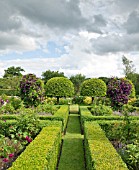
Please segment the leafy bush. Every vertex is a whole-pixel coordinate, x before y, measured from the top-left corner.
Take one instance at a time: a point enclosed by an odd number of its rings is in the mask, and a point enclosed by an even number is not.
[[[85,97],[84,101],[83,99],[84,104],[89,105],[92,103],[92,98],[90,97]]]
[[[36,106],[40,104],[42,100],[44,94],[43,81],[40,79],[35,76],[37,75],[31,74],[26,74],[28,75],[24,75],[20,82],[20,94],[21,98],[24,102],[24,104],[28,107],[32,106]]]
[[[82,96],[89,96],[91,97],[104,96],[106,95],[106,88],[107,90],[105,82],[103,80],[95,78],[93,78],[91,79],[85,80],[81,85],[81,92],[80,92]]]
[[[104,106],[106,105],[98,104],[100,105],[94,105],[91,109],[91,113],[94,115],[99,116],[108,115],[112,115],[113,114],[113,110],[108,106]]]
[[[73,96],[72,103],[75,104],[82,104],[84,99],[84,96],[75,96],[74,98]]]
[[[52,97],[56,97],[57,99],[57,103],[59,103],[59,98],[62,97],[69,97],[73,96],[74,92],[74,86],[72,82],[68,79],[63,77],[54,77],[47,81],[45,88],[46,92],[46,95]]]
[[[107,93],[108,97],[110,97],[112,104],[113,107],[116,108],[121,108],[121,106],[128,103],[129,96],[131,93],[132,86],[129,82],[128,80],[121,78],[120,79],[116,78],[111,78],[108,84],[108,88]]]

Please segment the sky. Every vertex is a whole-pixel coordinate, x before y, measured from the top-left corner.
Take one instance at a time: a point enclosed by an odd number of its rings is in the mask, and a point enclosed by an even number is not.
[[[0,0],[0,77],[4,76],[4,70],[12,66],[18,67],[19,66],[25,70],[24,74],[33,73],[40,77],[41,77],[42,73],[48,70],[64,72],[65,76],[69,77],[72,75],[81,74],[91,78],[96,77],[110,77],[115,76],[120,77],[124,76],[122,60],[123,55],[133,62],[137,73],[139,73],[139,0],[26,0],[22,1],[16,0]]]

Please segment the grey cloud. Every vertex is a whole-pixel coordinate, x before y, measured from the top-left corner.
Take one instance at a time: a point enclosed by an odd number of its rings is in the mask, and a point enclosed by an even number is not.
[[[94,32],[97,33],[102,34],[101,28],[106,26],[107,24],[107,22],[101,14],[97,14],[99,15],[94,15],[91,22],[87,25],[86,29],[88,29],[86,30],[90,32]]]
[[[135,11],[134,11],[131,13],[130,14],[127,20],[124,24],[124,28],[128,31],[126,32],[130,34],[135,33],[139,33],[139,12]]]
[[[120,36],[118,35],[109,35],[105,37],[100,37],[96,39],[92,39],[90,40],[92,44],[92,52],[96,53],[97,54],[115,53],[120,52],[125,52],[138,51],[139,49],[139,44],[137,43],[139,40],[139,34],[135,35],[131,35],[133,36],[127,35]]]
[[[82,17],[78,4],[79,3],[78,0],[72,0],[68,2],[64,0],[53,0],[49,1],[31,0],[24,0],[22,3],[18,0],[13,0],[10,2],[12,6],[18,10],[19,10],[19,13],[24,16],[36,23],[45,24],[48,26],[53,28],[56,27],[68,29],[71,28],[78,28],[82,25],[83,25],[87,22],[85,18]]]
[[[20,28],[22,24],[18,17],[14,8],[10,8],[12,7],[6,2],[8,1],[1,0],[0,3],[0,30],[5,31],[11,30],[12,29],[16,29]],[[16,13],[16,17],[15,15]]]

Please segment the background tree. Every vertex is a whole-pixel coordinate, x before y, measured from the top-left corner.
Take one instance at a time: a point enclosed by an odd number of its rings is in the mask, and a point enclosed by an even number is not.
[[[135,73],[136,70],[134,65],[133,62],[134,61],[131,61],[124,56],[123,55],[122,60],[123,64],[125,68],[124,69],[124,73],[126,78],[129,79],[131,78],[129,76]]]
[[[22,73],[20,72],[25,72],[23,71],[25,70],[20,67],[16,67],[12,66],[12,67],[7,68],[9,69],[4,70],[5,72],[3,78],[10,77],[18,76],[22,76]]]
[[[122,61],[125,68],[124,69],[124,73],[126,78],[130,80],[131,80],[135,87],[136,95],[139,95],[139,74],[135,72],[136,70],[135,65],[134,67],[133,61],[131,61],[127,58],[124,56],[123,55]]]
[[[111,78],[105,77],[99,77],[99,79],[103,80],[106,84],[107,85],[110,79]]]
[[[72,82],[68,79],[63,77],[54,77],[47,81],[45,88],[46,90],[46,95],[52,97],[56,97],[57,99],[57,103],[59,103],[59,98],[62,97],[69,97],[73,96],[74,92],[74,86]]]
[[[85,76],[80,74],[76,74],[75,76],[71,76],[70,79],[73,84],[74,84],[75,94],[75,95],[79,95],[80,93],[80,87],[83,82],[86,78]]]
[[[63,72],[55,71],[48,70],[42,73],[42,81],[43,79],[45,84],[46,84],[48,80],[54,77],[65,77]]]
[[[105,96],[106,94],[107,88],[105,82],[102,80],[97,78],[93,78],[91,79],[86,80],[82,83],[81,88],[81,95],[84,96],[91,96],[92,98],[92,102],[94,98],[94,97]]]

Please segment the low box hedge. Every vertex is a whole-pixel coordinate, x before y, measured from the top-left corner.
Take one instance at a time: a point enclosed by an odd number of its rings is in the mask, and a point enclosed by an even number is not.
[[[59,110],[53,115],[55,116],[53,116],[55,120],[61,120],[63,125],[63,132],[66,128],[69,114],[69,106],[68,105],[64,105],[62,106],[61,106]]]
[[[85,148],[86,165],[87,169],[88,170],[124,170],[128,170],[127,166],[126,165],[122,160],[120,156],[116,151],[108,139],[105,135],[104,131],[101,128],[98,123],[93,121],[94,122],[85,122],[84,127]]]
[[[58,157],[59,152],[60,148],[61,138],[61,128],[52,126],[53,127],[44,127],[38,136],[29,144],[25,150],[17,159],[13,164],[11,168],[8,169],[10,170],[28,170],[26,169],[33,170],[55,170],[56,168]]]

